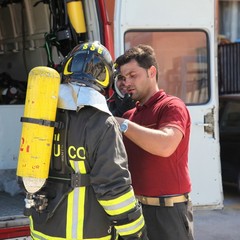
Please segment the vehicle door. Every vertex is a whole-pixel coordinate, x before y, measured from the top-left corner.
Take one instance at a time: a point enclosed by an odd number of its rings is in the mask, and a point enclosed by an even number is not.
[[[215,20],[216,2],[213,0],[185,0],[181,1],[177,0],[169,0],[171,1],[160,0],[156,1],[152,0],[116,0],[115,5],[115,19],[114,23],[115,45],[115,56],[117,57],[127,49],[139,43],[149,44],[155,49],[159,66],[159,86],[169,94],[175,95],[181,98],[186,104],[190,112],[192,124],[191,131],[189,162],[190,172],[193,188],[191,196],[194,206],[206,206],[214,208],[221,208],[223,204],[223,198],[220,161],[220,155],[218,123],[218,95],[216,75],[216,24]]]

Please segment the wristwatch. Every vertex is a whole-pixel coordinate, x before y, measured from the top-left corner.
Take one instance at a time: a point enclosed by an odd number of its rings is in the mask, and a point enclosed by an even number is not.
[[[130,120],[126,119],[121,123],[120,128],[120,130],[123,134],[124,133],[128,130],[128,125],[129,121]]]

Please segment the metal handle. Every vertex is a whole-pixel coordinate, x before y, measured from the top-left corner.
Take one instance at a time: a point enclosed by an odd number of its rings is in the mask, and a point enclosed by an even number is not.
[[[214,126],[210,123],[195,123],[196,126],[211,127]]]

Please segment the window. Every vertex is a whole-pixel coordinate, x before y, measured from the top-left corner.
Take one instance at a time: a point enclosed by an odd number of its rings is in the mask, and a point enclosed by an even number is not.
[[[239,42],[240,40],[240,26],[239,22],[240,18],[240,1],[238,0],[220,0],[219,3],[219,33],[232,42]]]
[[[223,131],[233,131],[234,133],[238,132],[239,134],[240,126],[240,99],[236,100],[224,100],[226,101],[224,105],[222,106],[223,110],[222,110],[223,112],[221,116],[220,123],[220,129]]]
[[[206,33],[202,31],[146,31],[134,31],[132,30],[125,33],[125,50],[140,43],[148,44],[152,46],[156,53],[159,66],[159,87],[164,89],[169,94],[180,97],[186,104],[205,104],[209,99],[209,72],[208,63],[209,59],[208,52],[208,42]]]

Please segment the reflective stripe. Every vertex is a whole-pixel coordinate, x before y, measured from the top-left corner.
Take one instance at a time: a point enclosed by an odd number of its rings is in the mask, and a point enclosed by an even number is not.
[[[67,219],[67,226],[66,233],[67,239],[83,239],[84,217],[84,213],[85,197],[86,187],[77,187],[79,188],[74,188],[72,192],[69,194],[68,198]],[[70,163],[75,172],[79,172],[83,174],[86,174],[86,170],[84,161],[77,161],[69,160]]]
[[[34,240],[64,240],[68,239],[69,240],[71,239],[66,238],[60,238],[47,236],[45,237],[41,237],[37,235],[39,234],[33,234],[32,232],[32,236]],[[80,239],[76,239],[75,240],[111,240],[111,236],[105,236],[107,237],[95,238]],[[73,240],[74,240],[74,239],[72,239],[70,240]]]
[[[77,240],[83,240],[84,217],[85,209],[85,199],[86,187],[77,187],[79,188],[74,188],[74,190],[69,194],[68,199],[67,220],[67,227],[66,231],[67,231],[66,239]],[[79,172],[83,174],[86,174],[86,170],[84,161],[75,161],[71,160],[69,161],[71,166],[75,171],[75,172]],[[84,240],[111,240],[111,235],[109,235],[104,237],[98,238],[88,238]]]
[[[100,237],[96,238],[84,238],[86,239],[80,238],[67,238],[69,237],[63,238],[55,237],[55,236],[53,237],[46,235],[34,230],[33,227],[33,222],[31,217],[29,217],[30,223],[31,236],[32,236],[34,240],[67,240],[65,239],[71,240],[69,239],[74,240],[111,240],[111,235],[99,238]]]
[[[116,229],[119,235],[122,236],[134,234],[141,230],[143,228],[144,224],[144,219],[142,214],[138,219],[133,222],[131,222],[131,223],[119,226],[115,226]]]
[[[68,197],[67,202],[68,200],[67,206],[68,204],[67,211],[66,228],[66,237],[67,239],[72,237],[72,232],[73,220],[71,214],[72,216],[73,202],[73,194],[74,190],[68,194]]]
[[[30,223],[31,236],[32,236],[34,240],[62,240],[65,238],[52,237],[39,232],[34,230],[33,227],[34,229],[32,217],[29,217]]]
[[[125,194],[124,194],[117,198],[109,200],[99,200],[99,202],[107,213],[112,216],[121,214],[127,212],[132,209],[136,206],[136,199],[134,195],[133,190],[130,190],[130,191]]]
[[[85,202],[85,197],[86,187],[80,187],[78,188],[74,188],[74,190],[73,191],[69,193],[68,198],[67,217],[66,222],[67,223],[66,228],[66,238],[56,237],[49,236],[34,230],[33,222],[31,217],[29,217],[30,221],[30,224],[31,234],[34,240],[67,240],[65,239],[72,240],[111,240],[111,235],[108,235],[104,237],[90,238],[83,238],[83,228],[84,218],[85,208],[84,210]],[[77,172],[81,173],[86,174],[86,171],[84,161],[77,161],[69,160],[70,164],[73,169]]]

